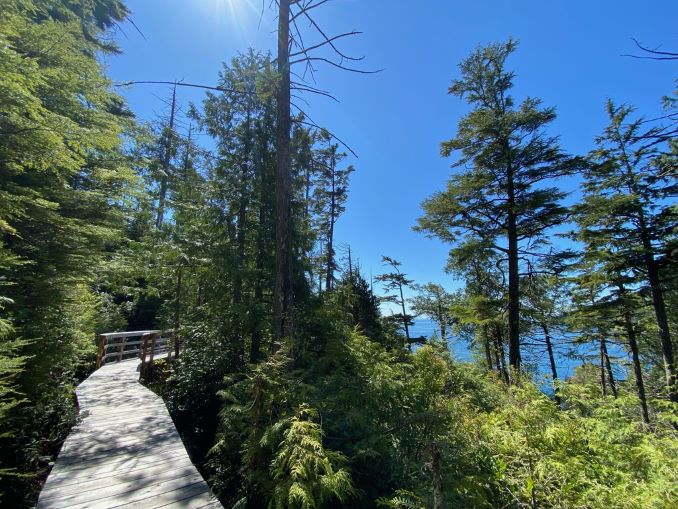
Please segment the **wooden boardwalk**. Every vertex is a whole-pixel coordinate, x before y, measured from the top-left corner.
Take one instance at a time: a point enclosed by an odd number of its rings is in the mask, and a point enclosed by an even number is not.
[[[176,508],[194,509],[203,508],[223,508],[190,460],[162,399],[138,382],[140,362],[138,358],[102,366],[76,389],[81,419],[63,445],[56,462],[39,497],[37,509],[123,508],[127,509]]]

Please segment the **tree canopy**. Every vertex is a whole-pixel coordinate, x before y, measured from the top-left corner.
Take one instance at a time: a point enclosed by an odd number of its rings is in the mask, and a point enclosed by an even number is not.
[[[331,35],[314,18],[326,1],[275,2],[279,41],[277,55],[251,49],[226,60],[201,101],[186,104],[179,81],[164,89],[165,109],[150,119],[137,118],[113,88],[102,58],[117,53],[115,29],[130,16],[123,0],[0,0],[0,505],[31,508],[63,442],[79,417],[74,388],[96,369],[95,335],[116,330],[173,330],[173,354],[144,367],[140,380],[162,397],[190,455],[224,507],[260,509],[361,508],[674,508],[678,503],[678,411],[675,355],[678,329],[675,93],[664,99],[666,117],[646,120],[629,105],[606,101],[607,125],[585,154],[569,155],[552,132],[557,111],[534,97],[518,99],[521,82],[508,65],[518,43],[513,40],[478,47],[462,61],[447,92],[469,108],[440,152],[453,163],[447,187],[425,200],[415,229],[450,246],[447,266],[455,286],[416,281],[417,268],[397,254],[382,257],[381,271],[373,277],[338,229],[364,165],[345,144],[292,104],[296,93],[328,95],[313,82],[317,64],[366,73],[340,44],[355,31]],[[580,187],[568,196],[559,182],[566,176]],[[305,44],[303,19],[320,42]]]

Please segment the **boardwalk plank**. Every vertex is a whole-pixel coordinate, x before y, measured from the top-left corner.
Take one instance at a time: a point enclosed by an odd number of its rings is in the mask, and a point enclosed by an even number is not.
[[[156,480],[152,478],[143,478],[132,482],[109,486],[103,485],[99,490],[91,490],[86,492],[49,498],[44,501],[45,507],[52,509],[79,508],[84,507],[97,507],[101,506],[110,507],[162,495],[169,492],[174,492],[181,488],[188,487],[201,484],[203,490],[209,490],[197,471],[193,468],[193,472],[183,476]]]
[[[117,483],[122,482],[126,479],[133,479],[138,475],[152,475],[173,469],[180,469],[193,466],[191,462],[182,457],[172,457],[154,462],[139,464],[131,464],[127,467],[122,469],[118,468],[117,463],[112,469],[104,470],[99,470],[93,473],[91,469],[82,469],[79,471],[74,471],[67,473],[70,474],[59,481],[58,486],[54,483],[44,488],[40,497],[44,498],[53,491],[57,491],[65,494],[72,492],[84,491],[88,489],[92,486],[98,487],[108,483]],[[125,474],[119,474],[121,470]]]
[[[128,471],[122,474],[112,474],[94,479],[88,480],[81,479],[80,482],[72,483],[67,485],[63,484],[57,489],[45,490],[41,493],[41,500],[45,501],[49,499],[59,498],[63,498],[101,489],[104,487],[117,486],[121,486],[127,483],[151,481],[161,481],[185,476],[195,472],[194,466],[188,461],[181,464],[165,462],[159,465]]]
[[[66,479],[77,479],[81,477],[89,477],[94,478],[108,475],[112,472],[124,472],[132,469],[143,468],[151,464],[160,463],[170,461],[178,462],[186,458],[184,451],[180,449],[169,450],[146,457],[142,456],[138,457],[123,456],[109,461],[101,460],[97,463],[93,462],[64,466],[60,465],[58,471],[53,470],[50,476],[50,480],[59,480],[59,486]],[[48,489],[47,485],[42,489]]]
[[[217,499],[215,498],[210,502],[206,503],[203,497],[194,497],[170,503],[166,505],[160,506],[164,509],[217,509],[222,507]]]
[[[113,509],[118,508],[123,509],[154,509],[162,507],[172,503],[182,502],[186,503],[187,500],[195,500],[201,498],[207,500],[212,496],[204,482],[181,487],[162,493],[157,493],[138,498],[132,501],[125,501],[118,505],[109,505],[108,508]],[[70,509],[84,509],[86,508],[77,506]]]
[[[161,398],[138,383],[138,360],[134,359],[104,366],[95,372],[76,389],[80,410],[80,420],[65,442],[39,498],[37,509],[72,509],[121,507],[126,509],[163,507],[188,509],[211,508],[223,509],[191,462],[164,404]]]
[[[136,496],[135,494],[156,490],[162,492],[166,492],[181,486],[194,484],[202,479],[194,468],[184,468],[182,469],[173,469],[151,475],[132,475],[119,478],[114,482],[107,479],[99,481],[98,485],[82,491],[78,491],[72,487],[68,490],[58,490],[46,493],[41,498],[42,502],[49,505],[53,503],[60,507],[69,507],[73,505],[104,499],[106,500]]]

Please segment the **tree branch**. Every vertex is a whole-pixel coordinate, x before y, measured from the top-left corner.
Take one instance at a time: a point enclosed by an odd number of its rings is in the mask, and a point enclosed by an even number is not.
[[[347,67],[341,64],[335,62],[327,58],[321,57],[313,57],[307,56],[307,57],[290,62],[290,65],[292,65],[303,62],[320,61],[327,63],[331,65],[340,69],[361,74],[375,74],[380,72],[384,69],[374,70],[364,70]]]
[[[309,3],[300,8],[300,11],[295,14],[291,17],[291,21],[292,21],[296,20],[299,16],[304,15],[309,11],[329,2],[330,0],[321,0],[314,4],[310,3]]]
[[[678,60],[678,53],[674,52],[670,52],[660,51],[646,47],[639,43],[637,39],[631,38],[638,48],[645,52],[656,56],[647,56],[628,54],[622,54],[621,56],[629,57],[639,59],[666,60]]]
[[[231,89],[223,87],[179,82],[171,81],[150,81],[146,80],[140,81],[134,80],[114,84],[113,87],[119,87],[130,86],[140,84],[162,84],[204,89],[225,92],[246,95],[252,95],[256,93],[241,90]]]
[[[307,48],[305,47],[300,51],[290,54],[290,57],[295,57],[304,54],[308,56],[308,52],[315,50],[329,44],[331,45],[333,41],[346,37],[356,35],[362,34],[362,32],[356,31],[352,31],[336,35],[331,38]],[[360,57],[353,60],[359,61],[364,59],[364,57]]]

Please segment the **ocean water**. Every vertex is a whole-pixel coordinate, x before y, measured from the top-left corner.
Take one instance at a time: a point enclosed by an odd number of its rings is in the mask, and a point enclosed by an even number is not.
[[[588,360],[597,363],[598,359],[598,345],[584,345],[576,346],[559,344],[558,339],[554,338],[553,342],[556,367],[559,378],[565,379],[573,375],[576,367],[581,365]],[[551,378],[551,369],[545,346],[523,348],[521,352],[523,359],[528,368],[534,368],[537,383]],[[608,352],[612,360],[615,377],[621,381],[627,378],[627,367],[630,362],[630,357],[624,348],[620,345],[608,343]],[[416,337],[423,336],[427,338],[440,337],[440,331],[433,321],[423,318],[419,318],[414,321],[414,326],[410,327],[410,337]],[[454,358],[460,361],[469,362],[474,359],[468,343],[448,333],[448,346]]]

